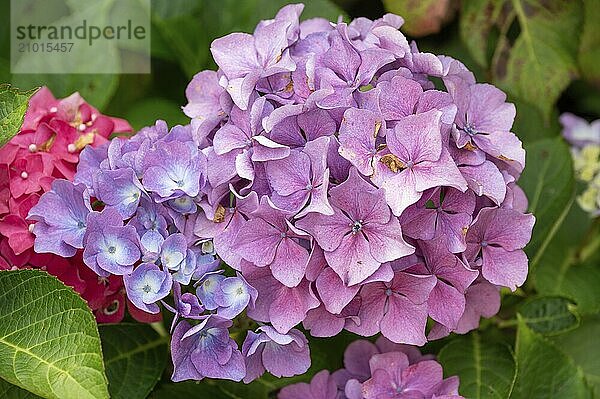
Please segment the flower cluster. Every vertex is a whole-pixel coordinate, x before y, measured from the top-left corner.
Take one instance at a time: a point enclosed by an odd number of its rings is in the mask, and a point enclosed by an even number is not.
[[[472,74],[457,60],[420,51],[397,30],[404,21],[391,13],[376,21],[359,18],[348,24],[317,19],[298,21],[303,5],[287,5],[273,19],[260,22],[253,34],[234,33],[214,41],[210,49],[220,70],[198,72],[185,91],[189,102],[183,109],[192,122],[169,129],[160,121],[128,140],[116,139],[103,147],[84,149],[74,183],[58,181],[29,214],[36,223],[36,250],[68,256],[83,248],[83,261],[100,276],[123,275],[128,297],[140,310],[158,314],[160,303],[175,314],[171,347],[175,381],[208,377],[250,381],[267,371],[279,377],[303,373],[310,365],[307,338],[295,327],[300,324],[314,336],[333,336],[345,329],[367,337],[380,333],[395,343],[420,345],[453,332],[464,333],[478,326],[480,317],[494,315],[499,309],[499,286],[514,289],[525,281],[528,261],[523,249],[530,237],[535,218],[526,212],[527,200],[516,182],[524,167],[525,151],[511,129],[516,110],[501,91],[490,85],[476,83]],[[260,326],[248,333],[240,350],[229,330],[238,329],[245,315]],[[433,319],[432,328],[426,331],[427,318]],[[164,300],[173,291],[174,304]],[[220,269],[221,260],[232,269]]]
[[[582,194],[578,196],[577,200],[580,207],[594,217],[600,215],[600,120],[589,123],[584,119],[569,113],[565,113],[560,116],[560,121],[563,126],[563,135],[567,141],[571,144],[571,153],[573,157],[576,176],[581,181],[587,184],[587,186]]]
[[[260,322],[269,323],[283,335],[300,322],[313,336],[332,336],[345,329],[368,337],[380,332],[394,342],[420,345],[454,331],[463,333],[477,326],[480,316],[492,316],[499,307],[498,286],[514,289],[526,280],[528,261],[522,249],[529,241],[535,218],[526,212],[527,199],[516,183],[524,167],[525,153],[519,140],[511,130],[516,111],[503,92],[488,84],[476,83],[473,74],[455,59],[421,52],[398,31],[403,19],[390,13],[375,22],[360,17],[348,24],[315,19],[299,22],[302,5],[288,5],[271,20],[260,22],[253,34],[234,33],[214,41],[210,49],[220,70],[199,72],[187,88],[188,105],[184,108],[197,141],[207,143],[202,150],[207,156],[205,207],[198,213],[195,232],[199,238],[213,240],[217,256],[239,271],[258,292],[257,302],[248,308],[247,315]],[[426,335],[427,317],[436,323]]]
[[[283,388],[278,395],[278,399],[304,399],[308,398],[331,399],[377,399],[381,398],[406,399],[413,398],[432,399],[462,399],[458,394],[459,380],[457,376],[444,379],[441,365],[430,355],[422,355],[418,349],[411,346],[393,343],[381,336],[375,343],[364,340],[353,341],[344,352],[344,368],[331,374],[326,370],[317,373],[309,383],[297,383]]]
[[[22,128],[0,151],[0,269],[34,267],[46,270],[74,288],[86,300],[100,322],[118,322],[123,318],[125,301],[122,279],[115,276],[101,279],[84,265],[80,254],[72,259],[64,259],[55,255],[34,253],[34,237],[32,233],[36,220],[27,216],[30,210],[39,200],[41,195],[49,190],[53,181],[59,178],[73,180],[80,152],[85,145],[96,146],[106,142],[108,137],[115,132],[130,132],[131,128],[126,121],[102,115],[77,93],[63,99],[56,99],[45,86],[31,98]]]

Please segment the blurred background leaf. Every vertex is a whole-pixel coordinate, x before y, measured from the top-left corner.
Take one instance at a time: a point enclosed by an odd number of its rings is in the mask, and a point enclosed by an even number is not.
[[[167,345],[169,337],[159,335],[149,324],[137,324],[122,323],[111,325],[100,325],[99,330],[101,341],[110,397],[114,399],[142,399],[146,398],[160,378],[166,365],[168,350]]]

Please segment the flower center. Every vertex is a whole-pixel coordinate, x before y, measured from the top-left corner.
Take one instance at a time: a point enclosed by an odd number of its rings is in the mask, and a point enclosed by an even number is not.
[[[150,285],[146,284],[143,288],[142,290],[146,293],[148,293],[152,290],[151,289]]]
[[[178,187],[183,187],[184,185],[184,181],[182,180],[178,180],[176,183]]]
[[[85,227],[85,223],[82,221],[78,221],[77,226],[80,229]]]
[[[472,124],[467,124],[464,126],[464,130],[468,135],[473,136],[477,134],[478,133],[474,126],[470,125]]]
[[[238,295],[242,295],[243,293],[243,289],[244,288],[241,287],[237,288],[236,293]]]
[[[352,225],[351,223],[351,228],[352,234],[356,234],[363,229],[363,220],[357,220],[359,221],[355,221]]]
[[[385,295],[387,296],[391,296],[392,295],[392,291],[391,288],[387,288],[385,291]]]
[[[116,247],[114,246],[109,246],[108,251],[110,254],[114,254],[116,251]]]
[[[487,247],[488,245],[489,244],[485,241],[482,241],[480,245],[482,246],[480,247]]]

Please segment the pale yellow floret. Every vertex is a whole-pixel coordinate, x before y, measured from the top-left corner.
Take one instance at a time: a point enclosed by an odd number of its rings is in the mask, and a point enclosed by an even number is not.
[[[573,151],[574,166],[577,178],[586,182],[590,182],[600,171],[600,146],[596,145],[588,145],[577,151]]]

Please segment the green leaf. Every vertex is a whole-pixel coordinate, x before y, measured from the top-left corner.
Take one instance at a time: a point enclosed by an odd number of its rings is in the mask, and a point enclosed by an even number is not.
[[[562,352],[553,344],[542,336],[530,329],[522,317],[518,314],[518,327],[516,343],[516,355],[518,370],[515,387],[512,398],[517,399],[559,399],[570,398],[577,399],[587,397],[588,392],[584,379],[582,371],[576,367],[572,360]]]
[[[430,0],[421,0],[417,1],[403,0],[382,0],[387,11],[394,13],[403,17],[405,21],[401,28],[402,31],[412,36],[419,37],[439,32],[443,25],[452,19],[455,14],[456,9],[450,1]]]
[[[589,215],[582,210],[579,206],[575,205],[570,208],[567,216],[555,235],[551,240],[537,262],[537,266],[533,271],[529,282],[533,282],[537,291],[543,295],[560,295],[563,282],[566,274],[570,267],[576,263],[576,258],[578,258],[579,246],[586,238],[586,230],[590,227],[591,221]]]
[[[584,18],[583,27],[580,44],[578,58],[580,69],[583,77],[593,83],[600,88],[600,23],[600,2],[596,0],[584,0]]]
[[[460,31],[460,37],[467,47],[476,61],[482,66],[487,67],[491,56],[489,53],[490,37],[491,31],[494,25],[503,26],[506,22],[509,16],[506,12],[502,13],[504,6],[504,2],[492,0],[470,0],[461,3],[461,13],[459,21]]]
[[[17,399],[36,399],[40,397],[28,391],[11,384],[0,378],[0,398]]]
[[[121,398],[125,399],[146,398],[160,377],[166,365],[168,337],[162,337],[148,324],[130,324],[122,323],[113,325],[101,325],[99,329],[104,355],[104,362],[109,383],[108,387],[111,398]]]
[[[536,220],[531,241],[526,249],[531,258],[530,267],[534,269],[544,251],[566,217],[575,197],[575,188],[571,156],[567,145],[559,138],[540,140],[526,146],[527,155],[526,162],[526,167],[519,181],[519,185],[525,190],[529,200],[529,211],[535,215]]]
[[[519,36],[512,45],[507,37],[501,38],[495,56],[493,68],[495,81],[514,95],[538,107],[548,121],[553,107],[562,92],[577,74],[576,56],[582,13],[580,1],[558,0],[550,0],[543,2],[535,0],[512,0],[511,4],[520,28]]]
[[[496,399],[503,399],[509,397],[513,388],[516,370],[516,366],[514,357],[508,346],[500,343],[491,343],[484,339],[476,331],[466,336],[461,336],[451,341],[439,352],[438,359],[443,366],[445,375],[458,375],[460,379],[459,393],[465,397],[477,399],[485,398]]]
[[[0,377],[11,383],[46,398],[108,398],[107,383],[105,375],[99,336],[94,317],[83,299],[70,288],[45,272],[33,270],[0,271]]]
[[[33,94],[38,90],[36,89],[23,91],[13,88],[7,84],[2,84],[0,87],[0,147],[9,141],[12,137],[18,133],[22,125],[27,108],[29,100]]]
[[[479,64],[486,67],[490,64],[494,83],[500,86],[514,96],[538,108],[546,124],[550,121],[551,112],[560,95],[578,74],[577,59],[580,32],[583,15],[581,1],[557,0],[471,0],[462,2],[461,37]],[[597,25],[597,20],[590,20]]]
[[[569,268],[566,272],[560,288],[561,293],[573,299],[577,304],[577,308],[581,314],[593,314],[600,311],[600,265],[596,264],[586,264],[582,265],[575,265]]]
[[[600,347],[597,343],[597,340],[600,335],[600,316],[596,315],[588,318],[583,318],[580,327],[568,333],[553,338],[552,341],[575,362],[575,364],[583,370],[587,382],[592,388],[594,392],[594,397],[600,397]]]
[[[546,335],[557,335],[576,328],[579,324],[580,318],[573,304],[569,299],[562,297],[537,297],[529,300],[522,305],[519,311],[528,327],[537,332]]]

